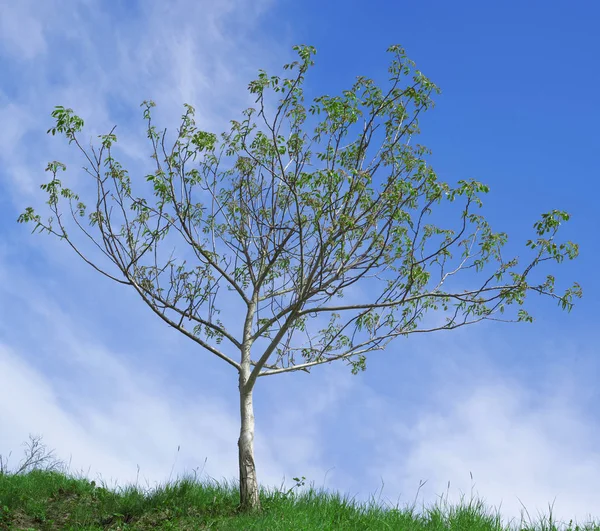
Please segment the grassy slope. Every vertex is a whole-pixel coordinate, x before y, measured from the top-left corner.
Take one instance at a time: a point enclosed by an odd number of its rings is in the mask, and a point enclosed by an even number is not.
[[[537,524],[502,526],[500,514],[491,515],[478,500],[452,507],[438,505],[423,511],[423,515],[416,514],[414,508],[381,510],[376,504],[360,506],[334,495],[330,495],[310,489],[301,495],[289,492],[261,490],[262,509],[261,514],[249,515],[238,514],[239,495],[235,485],[197,482],[194,478],[186,478],[148,492],[132,487],[111,491],[83,478],[77,478],[54,471],[34,470],[26,474],[0,474],[0,529],[33,529],[37,530],[100,529],[174,529],[181,530],[204,529],[235,530],[249,529],[266,530],[383,530],[387,529],[413,531],[420,530],[553,530],[560,529],[600,531],[600,524],[579,527],[570,525],[557,527],[550,518],[544,518]]]

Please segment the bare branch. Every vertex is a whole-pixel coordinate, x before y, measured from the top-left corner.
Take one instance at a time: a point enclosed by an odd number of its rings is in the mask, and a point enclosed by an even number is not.
[[[20,466],[11,474],[16,475],[23,475],[33,470],[54,471],[62,471],[65,467],[64,463],[55,458],[53,450],[48,452],[46,446],[41,443],[42,436],[34,436],[29,434],[29,443],[23,443],[26,447],[25,452],[25,457],[21,462]],[[9,474],[7,466],[8,458],[4,460],[0,454],[0,475],[5,475]]]

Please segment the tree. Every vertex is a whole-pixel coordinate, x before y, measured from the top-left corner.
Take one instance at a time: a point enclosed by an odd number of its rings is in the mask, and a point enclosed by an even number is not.
[[[47,451],[47,447],[41,442],[42,437],[38,435],[36,436],[29,434],[29,443],[24,443],[25,449],[25,457],[21,462],[20,466],[12,472],[12,475],[24,475],[34,470],[40,470],[48,472],[62,472],[65,468],[65,464],[61,461],[55,458],[54,451]],[[0,454],[0,475],[9,475],[8,463],[8,459],[12,453],[11,451],[5,459]]]
[[[507,239],[506,233],[494,233],[484,218],[472,211],[489,187],[474,180],[460,181],[455,188],[439,180],[425,160],[426,148],[408,143],[418,132],[418,115],[433,105],[432,95],[440,90],[414,66],[400,46],[391,46],[390,83],[385,91],[366,77],[358,77],[352,88],[335,97],[318,96],[306,111],[302,86],[316,50],[309,46],[294,46],[300,60],[284,66],[292,78],[269,77],[263,70],[249,86],[258,107],[245,110],[242,121],[231,121],[231,132],[218,135],[196,128],[193,106],[187,104],[173,146],[165,148],[166,129],[159,134],[151,120],[152,101],[142,102],[155,170],[144,178],[153,184],[156,206],[132,194],[130,176],[113,155],[115,128],[100,137],[100,145],[89,152],[79,142],[84,121],[69,109],[59,106],[51,113],[56,123],[47,133],[61,133],[82,152],[90,166],[83,169],[97,182],[97,199],[88,224],[99,232],[99,244],[79,222],[88,208],[74,192],[62,186],[57,173],[67,167],[56,160],[46,166],[53,178],[42,186],[59,228],[44,224],[30,206],[18,219],[66,240],[85,261],[110,279],[133,288],[160,318],[238,371],[241,425],[239,440],[240,508],[260,509],[259,491],[253,453],[254,430],[253,391],[257,378],[299,370],[309,372],[313,366],[345,359],[355,374],[366,368],[366,353],[383,349],[396,336],[453,329],[487,319],[509,322],[534,320],[524,309],[504,319],[497,316],[513,305],[523,306],[528,291],[548,296],[570,311],[573,297],[583,294],[577,282],[560,296],[555,293],[553,275],[537,286],[528,282],[533,268],[545,261],[576,258],[579,246],[571,242],[557,244],[554,240],[561,222],[569,220],[568,213],[553,209],[534,224],[536,238],[525,243],[532,251],[532,260],[518,273],[518,257],[504,262],[500,252]],[[118,268],[119,276],[106,272],[86,258],[68,237],[58,206],[59,195],[68,200],[74,222]],[[188,268],[171,260],[159,265],[154,251],[170,229],[174,227],[193,252],[198,265]],[[459,199],[464,205],[456,230],[424,223],[433,206]],[[227,327],[219,318],[217,292],[223,284],[236,297],[244,317],[238,326]],[[459,272],[471,269],[484,275],[479,287],[449,290]],[[126,220],[119,233],[114,231],[107,199],[110,194]],[[445,325],[418,326],[429,309],[446,311]],[[366,294],[345,304],[337,299],[358,286],[368,287]],[[170,267],[169,289],[165,294],[159,280]],[[204,201],[192,201],[192,190],[199,188]],[[154,255],[154,263],[143,266],[142,258]],[[492,273],[484,271],[489,261],[497,263]],[[313,134],[307,134],[308,120],[314,122]],[[453,262],[452,247],[462,252]]]

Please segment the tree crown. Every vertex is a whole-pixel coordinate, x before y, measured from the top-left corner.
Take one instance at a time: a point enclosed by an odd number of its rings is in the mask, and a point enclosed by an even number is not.
[[[85,122],[70,109],[58,105],[52,113],[56,123],[48,132],[62,134],[82,151],[89,165],[83,169],[98,182],[98,195],[88,223],[99,231],[103,251],[118,268],[121,279],[93,265],[69,240],[58,208],[59,196],[68,199],[74,222],[100,247],[80,223],[88,207],[56,177],[66,166],[56,160],[47,165],[53,179],[40,187],[49,194],[48,203],[58,222],[58,229],[52,228],[53,217],[45,225],[30,206],[18,219],[67,240],[81,257],[106,276],[133,287],[162,319],[238,369],[242,366],[220,348],[223,340],[241,351],[253,368],[250,385],[260,376],[308,368],[338,359],[347,359],[355,374],[366,367],[366,353],[385,347],[392,338],[413,333],[455,328],[486,319],[514,321],[498,317],[512,304],[522,305],[530,290],[556,299],[563,309],[571,310],[573,297],[582,295],[577,282],[562,295],[555,294],[553,275],[537,286],[528,282],[531,270],[544,261],[577,257],[578,244],[554,242],[560,224],[570,218],[565,211],[552,210],[534,224],[536,236],[525,244],[534,251],[534,259],[518,272],[519,259],[502,260],[501,250],[508,235],[493,232],[484,218],[471,210],[482,205],[479,195],[490,190],[475,180],[460,180],[455,188],[441,181],[425,160],[428,149],[410,142],[419,132],[418,116],[433,105],[432,95],[440,90],[418,70],[399,45],[390,47],[389,87],[383,90],[370,79],[359,76],[353,86],[338,96],[321,96],[305,107],[303,84],[316,52],[312,46],[295,46],[299,59],[283,67],[294,75],[287,79],[261,72],[248,86],[258,105],[244,111],[242,121],[232,120],[230,132],[219,135],[196,128],[194,108],[187,103],[174,144],[167,150],[164,131],[159,133],[151,119],[152,100],[141,103],[156,170],[144,177],[152,184],[157,201],[153,207],[144,198],[132,196],[130,175],[113,156],[115,129],[100,137],[100,148],[83,149],[78,136]],[[164,264],[142,264],[172,227],[193,250],[198,265],[190,269],[171,260]],[[220,321],[217,293],[223,284],[238,297],[246,316],[238,335]],[[435,205],[460,199],[464,203],[458,231],[425,223]],[[481,272],[491,260],[498,266],[477,288],[449,292],[446,285],[462,270]],[[450,312],[442,326],[418,327],[429,308]],[[126,223],[118,233],[112,228],[108,196],[118,204]],[[343,304],[344,291],[364,283],[369,289],[363,300]],[[260,340],[266,345],[256,360],[249,360],[250,347]],[[324,328],[315,331],[307,320],[317,315],[325,318]],[[270,114],[265,96],[270,92],[278,96],[278,103]],[[169,288],[166,293],[159,280],[169,268]],[[518,321],[534,320],[523,308],[516,315]],[[311,134],[307,133],[307,119],[317,121]],[[201,200],[191,197],[194,189],[200,189]],[[191,330],[183,325],[185,319],[194,325]],[[306,341],[295,340],[302,333]]]

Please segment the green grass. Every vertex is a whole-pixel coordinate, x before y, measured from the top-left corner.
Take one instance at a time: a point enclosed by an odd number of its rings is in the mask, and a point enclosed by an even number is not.
[[[186,530],[201,529],[238,530],[326,530],[330,529],[355,530],[468,530],[481,531],[510,529],[529,530],[553,530],[560,529],[549,518],[535,525],[502,527],[500,515],[493,516],[486,511],[481,502],[472,501],[453,508],[439,504],[419,515],[414,512],[414,507],[401,510],[397,508],[384,509],[374,504],[367,506],[356,505],[336,494],[317,492],[311,488],[301,494],[261,489],[262,513],[252,515],[244,515],[237,512],[239,495],[235,484],[200,483],[192,478],[184,478],[148,493],[131,486],[124,489],[109,490],[85,479],[71,477],[56,471],[34,470],[26,474],[4,474],[0,476],[0,529],[60,530],[79,529],[93,530],[158,529]],[[569,525],[570,530],[600,530],[600,525],[581,527]]]
[[[203,529],[226,530],[373,530],[440,531],[539,530],[600,531],[600,524],[574,525],[571,521],[568,525],[553,523],[551,507],[549,518],[542,517],[538,523],[525,523],[522,515],[520,524],[509,523],[504,527],[499,513],[492,515],[481,501],[474,500],[451,507],[442,495],[439,503],[419,513],[412,507],[383,508],[374,502],[362,505],[323,490],[315,491],[312,487],[301,493],[292,490],[305,482],[294,477],[298,484],[289,491],[261,489],[262,512],[255,514],[238,513],[239,495],[236,483],[199,482],[195,477],[187,477],[147,491],[134,486],[115,489],[109,489],[85,478],[71,476],[60,471],[35,469],[28,472],[9,473],[0,466],[0,530],[108,530],[145,529],[186,530]]]

